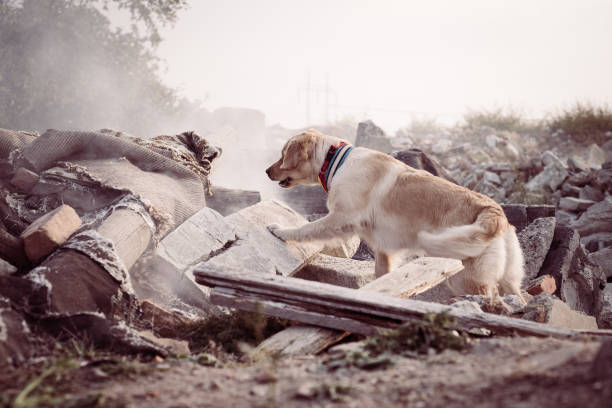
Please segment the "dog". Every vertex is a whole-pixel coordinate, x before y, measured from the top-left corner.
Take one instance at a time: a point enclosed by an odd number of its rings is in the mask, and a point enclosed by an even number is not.
[[[347,141],[310,129],[289,139],[282,149],[281,158],[266,170],[268,177],[284,188],[305,185],[320,184],[328,192],[327,205],[329,212],[325,217],[297,228],[284,228],[271,224],[267,229],[283,241],[325,241],[357,234],[375,250],[375,275],[379,277],[391,271],[393,258],[406,250],[421,251],[430,256],[460,259],[465,269],[447,281],[454,294],[479,294],[494,297],[507,294],[516,294],[525,302],[519,289],[524,276],[523,257],[515,229],[508,221],[500,205],[488,197],[421,170],[415,169],[388,155],[371,149],[351,146]]]

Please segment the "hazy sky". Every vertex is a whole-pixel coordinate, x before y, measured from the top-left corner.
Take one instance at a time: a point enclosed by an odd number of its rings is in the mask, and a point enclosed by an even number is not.
[[[288,127],[306,126],[308,94],[310,98],[310,125],[325,123],[327,113],[330,121],[350,115],[356,119],[370,117],[391,132],[410,121],[411,116],[428,114],[446,122],[461,116],[468,108],[487,109],[512,105],[532,117],[578,100],[610,103],[612,99],[612,1],[580,0],[450,0],[446,1],[336,0],[192,0],[189,9],[183,13],[175,26],[166,30],[158,53],[168,64],[164,77],[170,85],[179,87],[187,97],[204,100],[204,106],[211,110],[223,106],[241,106],[259,109],[266,113],[268,125],[279,123]],[[306,91],[309,75],[311,91]]]

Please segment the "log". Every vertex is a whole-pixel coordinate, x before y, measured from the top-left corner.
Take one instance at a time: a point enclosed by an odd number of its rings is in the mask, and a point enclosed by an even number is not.
[[[372,291],[382,293],[391,296],[406,298],[423,292],[462,270],[463,266],[461,262],[453,259],[424,257],[416,259],[397,269],[363,286],[360,290]],[[270,355],[317,354],[343,339],[350,333],[310,326],[292,326],[268,338],[250,352],[250,357],[258,360],[261,356]]]
[[[483,313],[463,311],[444,305],[407,299],[400,299],[368,291],[361,291],[287,277],[271,275],[257,275],[241,271],[208,272],[197,268],[194,272],[197,282],[214,288],[213,292],[219,293],[218,288],[232,289],[231,294],[226,291],[220,294],[234,296],[236,300],[233,307],[241,308],[240,298],[257,299],[262,302],[277,302],[299,307],[310,312],[319,312],[323,310],[329,315],[347,318],[369,323],[376,328],[392,327],[400,322],[422,319],[425,314],[446,312],[456,320],[456,329],[467,330],[478,328],[487,328],[495,334],[566,338],[577,335],[576,331],[555,328],[544,324],[513,318]],[[320,320],[317,324],[331,328],[339,328],[337,319]],[[283,318],[293,318],[300,317],[295,313],[286,314],[275,309],[273,315]],[[360,330],[356,333],[370,334],[370,330]]]

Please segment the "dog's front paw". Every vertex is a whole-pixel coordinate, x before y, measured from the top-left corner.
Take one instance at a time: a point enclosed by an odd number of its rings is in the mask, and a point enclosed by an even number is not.
[[[272,234],[283,241],[287,240],[286,239],[283,233],[283,231],[281,227],[279,225],[275,224],[270,224],[272,225],[268,225],[267,228]]]

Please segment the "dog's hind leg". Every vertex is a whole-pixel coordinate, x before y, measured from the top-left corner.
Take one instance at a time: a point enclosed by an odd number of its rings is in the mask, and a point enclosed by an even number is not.
[[[499,286],[501,290],[502,294],[514,294],[518,296],[525,305],[526,302],[521,293],[521,284],[525,274],[524,269],[524,260],[521,248],[514,227],[512,227],[505,233],[504,238],[506,250],[506,261],[504,273],[499,282]]]
[[[391,269],[392,263],[390,255],[380,250],[377,250],[375,256],[375,275],[377,278],[382,276],[388,273]]]

